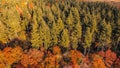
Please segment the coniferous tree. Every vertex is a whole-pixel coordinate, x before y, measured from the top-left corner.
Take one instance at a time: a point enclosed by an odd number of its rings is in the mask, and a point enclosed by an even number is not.
[[[0,42],[5,43],[9,42],[8,41],[8,39],[7,32],[8,32],[6,27],[3,23],[3,22],[0,21]]]
[[[85,55],[86,53],[86,49],[88,48],[89,49],[91,45],[92,41],[92,34],[90,30],[90,27],[86,27],[86,29],[84,37],[84,46],[83,46],[85,50],[84,53]]]
[[[51,30],[51,38],[52,36],[51,41],[51,45],[57,45],[58,43],[58,36],[57,27],[55,22],[53,22]]]
[[[47,14],[46,13],[47,17],[46,22],[50,28],[52,28],[52,25],[55,21],[54,14],[53,16],[52,11],[48,8],[47,12],[46,10]]]
[[[82,29],[81,25],[80,18],[78,11],[76,8],[72,8],[71,11],[72,9],[74,21],[72,22],[74,23],[73,28],[71,33],[70,40],[72,48],[77,49],[78,45],[78,42],[80,42],[80,40],[82,33]]]
[[[66,26],[69,32],[73,29],[74,23],[73,25],[74,21],[73,16],[71,10],[67,18],[66,22]]]
[[[62,0],[58,1],[58,0],[53,1],[47,0],[46,1],[42,0],[38,1],[30,0],[19,0],[11,1],[13,0],[6,1],[8,0],[4,0],[0,1],[0,26],[0,41],[7,43],[11,41],[16,38],[17,38],[20,40],[31,43],[32,47],[38,48],[44,46],[46,49],[50,47],[51,46],[57,45],[61,45],[61,41],[66,30],[68,31],[67,36],[68,34],[69,44],[69,48],[76,49],[78,48],[76,47],[81,47],[80,43],[84,43],[86,50],[87,48],[89,49],[91,44],[93,45],[97,43],[98,43],[98,48],[101,47],[106,48],[107,46],[105,45],[110,45],[115,46],[115,50],[117,47],[117,45],[119,45],[120,32],[118,31],[120,30],[119,26],[120,14],[120,10],[113,6],[109,6],[109,4],[97,2],[83,2],[68,0],[66,1]],[[87,37],[87,34],[91,34],[89,35]],[[63,38],[66,39],[66,37]],[[87,39],[90,38],[89,40]],[[79,46],[78,44],[79,42]]]
[[[70,39],[69,38],[69,34],[67,29],[64,29],[61,34],[61,38],[60,45],[67,48],[69,47]]]
[[[56,25],[58,30],[57,31],[59,35],[60,33],[64,28],[64,24],[62,20],[60,19],[62,18],[58,18]]]
[[[99,40],[101,44],[102,47],[106,45],[107,43],[108,45],[111,41],[111,32],[112,32],[110,23],[107,24],[105,20],[105,18],[100,24],[100,28],[99,33],[100,31],[99,36]],[[102,49],[103,49],[104,48],[102,48]]]
[[[39,39],[42,39],[43,43],[42,45],[43,45],[46,50],[50,45],[51,41],[50,42],[51,38],[50,35],[50,31],[49,27],[43,19],[41,16],[39,19],[39,25],[40,25],[39,29],[39,33],[41,38]]]
[[[37,17],[36,12],[33,17],[33,24],[31,36],[31,42],[33,47],[37,48],[41,47],[39,46],[43,44],[41,43],[43,42],[41,38],[43,37],[40,37],[38,28],[39,28]]]

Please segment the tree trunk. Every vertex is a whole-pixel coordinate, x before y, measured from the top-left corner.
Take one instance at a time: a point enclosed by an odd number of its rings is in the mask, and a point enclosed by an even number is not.
[[[84,48],[84,55],[86,55],[86,48]]]

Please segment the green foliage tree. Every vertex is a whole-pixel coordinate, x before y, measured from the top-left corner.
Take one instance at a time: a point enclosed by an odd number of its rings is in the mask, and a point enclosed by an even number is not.
[[[67,29],[64,29],[61,34],[61,38],[60,45],[67,48],[69,47],[70,39],[69,38],[69,34]]]
[[[33,24],[31,36],[31,42],[33,47],[37,48],[41,47],[39,46],[42,45],[42,41],[43,42],[41,38],[43,37],[39,36],[39,32],[38,28],[39,28],[37,17],[36,12],[33,17]]]
[[[112,29],[110,23],[106,23],[105,18],[100,24],[100,26],[99,33],[100,31],[99,36],[99,40],[102,45],[102,47],[107,44],[111,43],[111,35]]]
[[[43,19],[41,16],[39,19],[39,25],[40,23],[39,30],[39,36],[41,37],[40,40],[41,38],[43,42],[42,46],[43,45],[46,50],[50,45],[51,41],[50,42],[51,38],[50,35],[50,31],[49,27]]]
[[[7,43],[8,42],[8,38],[7,33],[8,32],[6,27],[0,20],[0,41],[3,43]]]
[[[77,49],[77,47],[81,47],[89,48],[92,43],[97,42],[100,46],[97,47],[103,47],[106,45],[110,45],[115,46],[115,50],[119,44],[120,38],[120,30],[119,26],[120,18],[120,10],[113,6],[111,6],[108,4],[100,2],[80,2],[77,0],[54,0],[56,1],[48,0],[44,1],[44,0],[37,1],[33,0],[19,0],[11,1],[13,0],[6,1],[8,0],[3,0],[1,1],[0,2],[0,41],[7,43],[16,38],[23,41],[23,40],[29,42],[33,47],[38,48],[44,46],[46,49],[50,47],[51,46],[57,45],[61,45],[61,42],[63,42],[63,38],[65,39],[69,39],[69,44],[68,41],[66,46],[67,46],[73,49]],[[81,43],[85,43],[84,46],[80,45]],[[62,37],[65,35],[66,35],[66,37]],[[67,33],[65,32],[66,30],[67,32]],[[89,41],[88,39],[89,37]],[[79,46],[78,44],[79,42]]]
[[[57,45],[58,43],[58,37],[57,33],[58,35],[57,28],[55,21],[52,25],[51,32],[51,38],[52,36],[51,41],[51,45]]]
[[[64,28],[64,24],[61,18],[58,18],[56,25],[57,27],[57,31],[59,35],[60,33]]]
[[[70,39],[71,45],[73,49],[77,49],[78,45],[78,44],[80,41],[82,33],[82,26],[81,25],[79,13],[77,9],[75,8],[70,9],[72,10],[73,17],[74,21],[73,22],[74,24],[72,30],[70,34]]]
[[[73,16],[71,10],[67,18],[66,23],[66,28],[67,28],[69,32],[73,29],[74,25],[74,21]]]
[[[86,27],[86,31],[84,37],[84,46],[83,46],[85,49],[84,54],[86,54],[86,49],[88,48],[89,49],[91,45],[92,41],[92,34],[89,27]]]

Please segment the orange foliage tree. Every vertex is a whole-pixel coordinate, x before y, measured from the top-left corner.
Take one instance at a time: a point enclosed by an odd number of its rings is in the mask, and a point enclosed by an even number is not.
[[[5,68],[6,67],[4,63],[5,62],[5,58],[3,53],[4,52],[0,51],[0,68]]]
[[[67,56],[70,57],[71,60],[70,61],[73,68],[79,68],[81,66],[79,65],[83,58],[82,52],[81,54],[79,51],[75,50],[71,50],[69,55]]]
[[[55,54],[61,54],[61,50],[58,46],[54,46],[53,49],[53,54],[57,55]]]
[[[57,54],[57,52],[53,52],[55,53],[53,54],[49,51],[48,50],[47,55],[45,59],[45,63],[44,61],[45,65],[45,67],[52,68],[59,68],[60,66],[59,62],[61,59],[61,55]],[[54,50],[53,48],[53,51],[56,51],[56,49]],[[56,47],[55,46],[55,48],[56,48]],[[54,54],[55,54],[55,55],[54,56]]]
[[[52,68],[59,68],[60,66],[59,62],[60,62],[62,57],[61,52],[61,48],[60,50],[59,46],[54,46],[53,48],[53,52],[47,51],[47,55],[45,59],[45,60],[44,64],[45,62],[45,67]]]
[[[36,49],[30,49],[28,53],[24,53],[21,57],[21,62],[20,63],[25,67],[31,66],[35,66],[43,60],[44,52],[41,51]]]
[[[21,58],[22,53],[22,49],[18,46],[14,48],[8,47],[7,47],[2,51],[0,53],[0,63],[1,61],[0,68],[12,67],[10,66],[14,63],[17,63]]]
[[[106,67],[102,59],[99,55],[93,54],[90,56],[92,60],[91,61],[91,68],[106,68]]]

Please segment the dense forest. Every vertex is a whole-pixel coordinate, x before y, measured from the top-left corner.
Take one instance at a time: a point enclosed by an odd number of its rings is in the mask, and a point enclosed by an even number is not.
[[[0,68],[120,68],[120,9],[107,3],[103,2],[84,2],[77,0],[13,0],[0,0]]]

